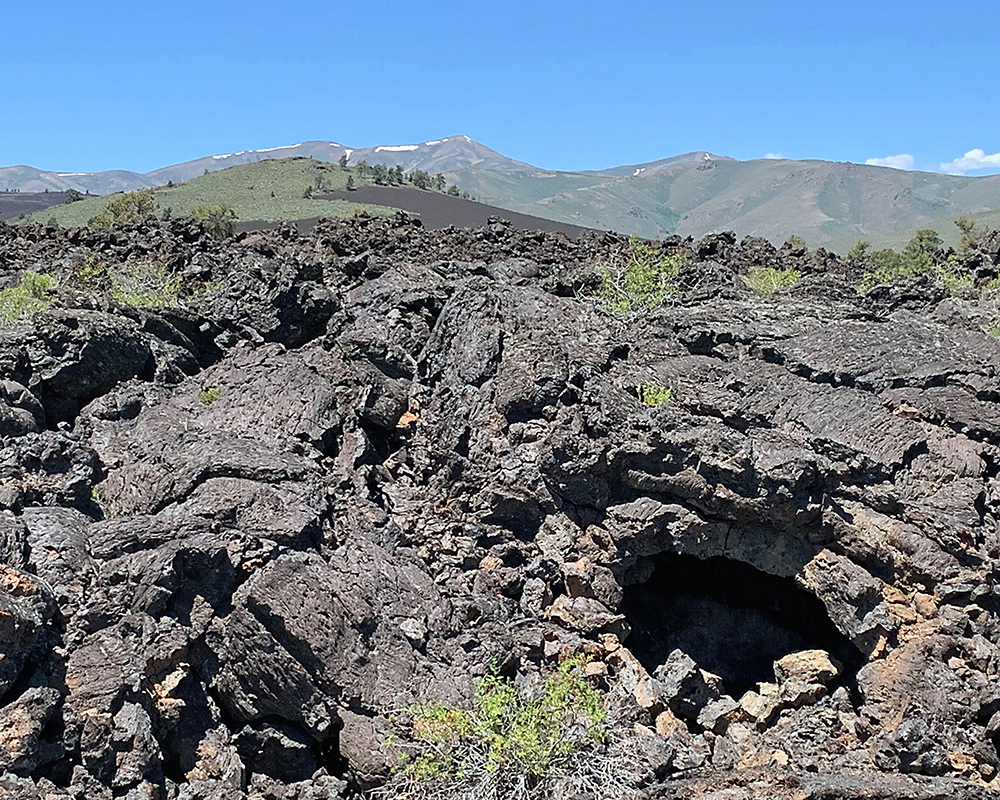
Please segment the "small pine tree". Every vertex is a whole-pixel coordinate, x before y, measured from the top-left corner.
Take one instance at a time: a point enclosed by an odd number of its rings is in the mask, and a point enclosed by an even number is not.
[[[959,228],[960,234],[959,252],[964,254],[975,248],[983,237],[987,231],[979,226],[972,217],[962,216],[955,220],[955,225]]]
[[[788,250],[793,254],[805,254],[808,250],[808,246],[805,240],[800,236],[792,234],[785,242],[783,248]]]
[[[431,176],[426,172],[422,170],[415,170],[410,176],[410,182],[419,189],[426,190],[431,188],[432,180]]]
[[[868,265],[871,260],[873,252],[871,243],[866,240],[859,240],[851,249],[847,255],[848,259],[861,265]]]
[[[225,204],[210,206],[201,206],[192,210],[190,216],[201,224],[207,233],[214,238],[221,240],[233,235],[238,216],[232,208]]]
[[[349,175],[347,181],[346,187],[347,191],[355,191],[356,187],[353,175]]]
[[[343,153],[338,161],[340,168],[345,171],[348,169],[348,157],[346,153]]]
[[[157,204],[154,193],[152,189],[143,189],[133,192],[119,195],[111,199],[103,211],[91,219],[88,224],[92,227],[105,228],[115,225],[135,224],[149,218],[155,213]]]

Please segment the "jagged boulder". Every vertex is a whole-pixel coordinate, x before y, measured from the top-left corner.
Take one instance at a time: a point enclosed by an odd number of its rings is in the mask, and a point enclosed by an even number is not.
[[[494,223],[481,230],[427,231],[406,218],[322,222],[307,238],[286,227],[215,242],[181,220],[109,231],[0,228],[0,268],[6,286],[25,268],[58,275],[49,309],[0,332],[0,792],[15,798],[328,798],[381,785],[394,765],[390,733],[400,711],[420,702],[472,705],[477,676],[510,674],[526,692],[565,657],[585,655],[587,680],[609,692],[614,741],[648,797],[975,798],[994,795],[1000,779],[1000,607],[996,595],[1000,549],[1000,344],[982,330],[991,308],[983,297],[956,302],[930,278],[859,293],[857,267],[833,256],[719,234],[697,243],[670,237],[657,247],[688,260],[669,303],[623,316],[608,313],[598,298],[602,271],[628,254],[629,242],[612,234],[570,239]],[[152,257],[179,280],[178,308],[135,309],[74,284],[74,269],[90,255],[114,264]],[[739,278],[755,265],[798,270],[804,277],[792,288],[760,297]],[[996,272],[989,238],[975,270],[981,284]]]

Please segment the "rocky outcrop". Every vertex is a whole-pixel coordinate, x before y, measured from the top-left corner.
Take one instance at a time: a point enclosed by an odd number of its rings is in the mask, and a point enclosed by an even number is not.
[[[320,224],[308,238],[286,228],[215,243],[186,222],[106,232],[0,227],[0,281],[9,286],[27,268],[58,277],[50,309],[0,330],[0,794],[11,798],[320,799],[378,786],[387,776],[386,729],[393,711],[429,699],[468,704],[476,677],[493,668],[529,676],[580,652],[619,705],[615,718],[640,759],[635,786],[649,797],[979,798],[1000,789],[1000,599],[1000,341],[983,332],[988,299],[952,299],[924,281],[861,295],[856,268],[833,257],[721,236],[660,245],[688,258],[679,293],[660,309],[621,317],[606,313],[595,296],[601,270],[629,248],[622,239],[524,233],[497,222],[479,231],[425,231],[410,220],[361,219]],[[178,308],[125,307],[79,283],[79,266],[92,258],[123,265],[131,258],[153,258],[182,279]],[[795,267],[804,277],[790,289],[762,298],[739,279],[752,266]],[[671,389],[669,402],[653,407],[640,400],[647,384]],[[997,276],[997,256],[976,256],[981,284]]]

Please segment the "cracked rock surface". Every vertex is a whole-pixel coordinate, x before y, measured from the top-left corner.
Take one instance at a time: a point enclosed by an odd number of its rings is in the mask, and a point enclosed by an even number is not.
[[[477,231],[426,231],[412,221],[364,218],[321,224],[306,238],[287,228],[214,242],[196,225],[176,221],[103,232],[0,226],[0,286],[14,285],[26,269],[56,276],[51,308],[0,330],[0,799],[307,800],[351,796],[386,780],[384,738],[392,712],[418,701],[471,702],[474,678],[493,668],[531,675],[576,652],[590,655],[597,675],[624,688],[619,717],[642,760],[636,788],[649,798],[981,798],[1000,790],[1000,341],[983,333],[984,300],[954,300],[920,280],[862,295],[856,267],[833,256],[722,235],[661,245],[688,258],[679,293],[660,309],[624,317],[609,315],[595,297],[600,271],[629,245],[611,234],[575,241],[494,223]],[[110,264],[154,258],[183,280],[177,308],[134,309],[78,285],[79,267],[94,257]],[[797,285],[766,298],[751,292],[739,276],[755,264],[801,270]],[[670,402],[653,408],[640,401],[640,386],[670,387]],[[997,277],[1000,255],[991,253],[977,267],[983,280]]]

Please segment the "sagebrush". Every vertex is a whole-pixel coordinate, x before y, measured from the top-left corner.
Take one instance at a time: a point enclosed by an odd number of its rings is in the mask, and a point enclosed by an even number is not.
[[[888,248],[873,252],[868,242],[859,242],[848,254],[849,258],[866,269],[859,288],[864,292],[869,292],[877,286],[890,284],[900,279],[912,279],[927,275],[941,282],[951,295],[958,296],[974,293],[976,286],[976,276],[965,267],[965,259],[976,250],[981,232],[968,220],[960,218],[956,223],[962,232],[962,239],[958,251],[946,256],[943,240],[934,230],[919,230],[900,253]]]
[[[109,200],[103,211],[91,218],[88,223],[91,227],[100,228],[106,228],[119,225],[127,225],[141,222],[152,217],[158,207],[153,189],[143,189],[137,191],[118,195]]]
[[[144,308],[161,308],[176,307],[179,303],[181,280],[179,276],[173,274],[159,261],[150,257],[130,257],[126,262],[108,269],[108,274],[110,293],[114,300],[121,304]]]
[[[46,309],[50,304],[48,293],[55,285],[55,280],[50,275],[28,271],[23,273],[17,285],[0,290],[0,323],[10,325]]]
[[[577,658],[567,660],[534,691],[494,674],[477,680],[475,700],[471,711],[433,702],[408,709],[400,735],[389,743],[396,764],[388,784],[372,792],[373,797],[400,800],[538,800],[586,793],[609,800],[623,800],[634,796],[630,759],[609,741],[604,698],[584,674],[585,660]]]
[[[626,250],[609,265],[600,270],[601,283],[600,296],[606,308],[615,313],[624,314],[640,308],[652,309],[661,305],[671,296],[679,292],[678,277],[688,261],[684,255],[665,253],[656,245],[632,237]]]
[[[741,277],[748,287],[758,294],[763,295],[770,295],[780,290],[794,285],[801,277],[801,272],[794,269],[779,270],[771,267],[754,267]]]
[[[218,240],[223,240],[233,235],[238,216],[234,209],[226,203],[215,205],[204,205],[194,208],[190,213],[191,218],[199,222],[210,236]]]
[[[657,383],[649,382],[639,386],[637,390],[640,402],[649,407],[656,408],[671,402],[673,391],[670,387]]]

